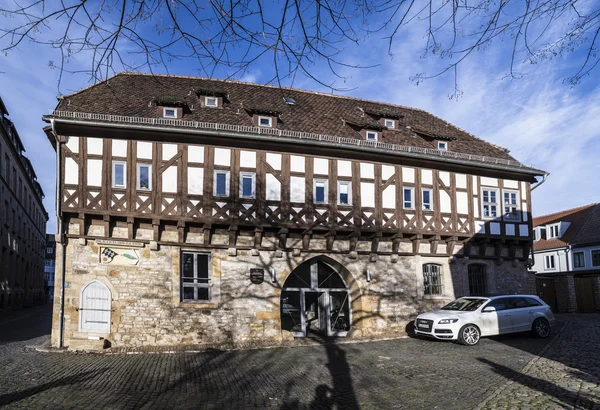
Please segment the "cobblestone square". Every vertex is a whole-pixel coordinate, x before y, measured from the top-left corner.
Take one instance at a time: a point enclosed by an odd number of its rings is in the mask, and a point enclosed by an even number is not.
[[[470,348],[451,343],[409,338],[365,343],[328,343],[299,347],[229,351],[213,350],[201,353],[145,354],[97,354],[40,352],[27,346],[43,345],[49,337],[50,307],[40,307],[0,316],[0,407],[31,409],[97,409],[213,408],[338,409],[460,409],[575,408],[600,409],[600,315],[562,315],[549,340],[537,340],[523,334],[484,339],[477,346]]]

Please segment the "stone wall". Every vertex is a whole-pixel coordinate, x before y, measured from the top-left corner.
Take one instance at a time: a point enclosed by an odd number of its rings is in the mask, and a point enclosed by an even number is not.
[[[557,306],[558,312],[563,313],[572,313],[577,311],[577,306],[575,289],[574,278],[572,274],[561,275],[554,278]]]

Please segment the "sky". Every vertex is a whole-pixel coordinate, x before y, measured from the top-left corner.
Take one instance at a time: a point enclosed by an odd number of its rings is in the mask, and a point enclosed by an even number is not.
[[[448,98],[453,93],[455,77],[451,73],[417,84],[410,78],[420,72],[437,73],[449,62],[432,55],[423,58],[423,30],[416,24],[401,33],[389,55],[386,42],[378,35],[371,36],[354,45],[341,45],[344,51],[338,56],[342,61],[376,66],[372,68],[341,68],[338,73],[345,77],[344,81],[337,79],[324,61],[316,61],[310,68],[312,74],[327,83],[338,80],[336,85],[351,90],[340,94],[424,109],[487,141],[507,148],[518,161],[549,172],[548,180],[532,193],[532,209],[534,216],[546,214],[599,201],[600,188],[600,77],[597,70],[574,87],[562,81],[573,69],[577,55],[565,55],[541,64],[520,66],[526,74],[522,79],[512,79],[506,76],[511,53],[509,42],[495,42],[492,46],[474,53],[459,66],[458,79],[462,95],[458,98]],[[60,89],[58,85],[59,70],[48,63],[61,57],[56,49],[24,41],[18,48],[0,56],[0,94],[23,141],[27,156],[32,162],[46,196],[44,203],[50,217],[46,231],[52,234],[56,230],[55,207],[55,154],[42,129],[46,125],[40,118],[55,107],[57,95],[69,93],[90,85],[90,76],[85,74],[64,75]],[[235,78],[245,81],[264,83],[273,77],[272,65],[269,59],[262,59]],[[299,75],[284,84],[303,89],[330,92],[327,88],[306,77]],[[169,66],[170,74],[199,75],[193,61],[180,61]],[[87,67],[89,54],[81,54],[72,58],[72,67]],[[217,69],[214,77],[224,76],[226,71]],[[123,44],[122,51],[127,58],[128,44]],[[130,59],[140,58],[131,54]]]

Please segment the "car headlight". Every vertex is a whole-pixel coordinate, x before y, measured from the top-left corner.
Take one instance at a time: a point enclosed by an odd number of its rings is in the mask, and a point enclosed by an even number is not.
[[[459,320],[457,319],[443,319],[438,322],[440,324],[448,324],[455,323]]]

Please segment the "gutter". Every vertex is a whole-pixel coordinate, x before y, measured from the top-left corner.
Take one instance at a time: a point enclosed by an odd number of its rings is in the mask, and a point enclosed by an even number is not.
[[[240,138],[262,142],[278,142],[289,145],[291,143],[302,145],[324,146],[337,149],[341,148],[376,154],[394,154],[401,157],[407,157],[415,159],[424,159],[428,161],[435,161],[470,166],[474,166],[496,170],[509,171],[535,176],[544,176],[543,182],[548,174],[543,171],[530,168],[521,168],[505,165],[451,158],[445,156],[433,157],[431,155],[414,152],[388,150],[361,145],[355,146],[320,140],[302,139],[303,138],[293,139],[270,134],[264,135],[259,135],[243,132],[235,132],[224,130],[201,129],[197,128],[193,129],[174,127],[167,128],[153,125],[143,125],[128,123],[121,124],[109,122],[58,118],[52,115],[44,116],[43,120],[57,123],[98,127],[133,130],[149,130],[159,132],[173,132],[192,135],[200,134],[219,137]]]

